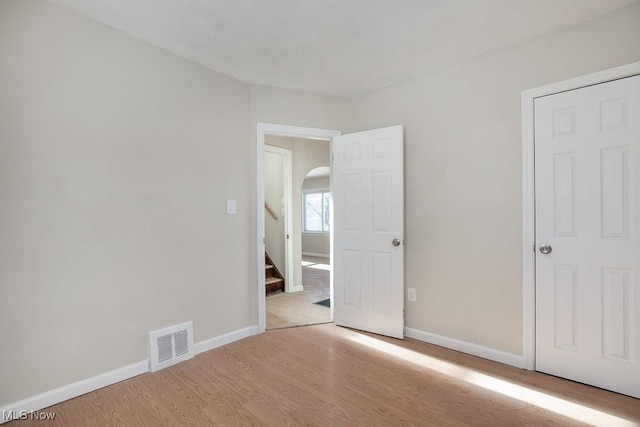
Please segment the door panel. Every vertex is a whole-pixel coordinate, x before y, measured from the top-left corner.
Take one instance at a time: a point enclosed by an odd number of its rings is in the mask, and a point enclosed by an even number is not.
[[[393,246],[393,239],[403,240],[403,126],[385,128],[340,136],[333,139],[334,162],[332,172],[332,191],[334,199],[333,247],[334,285],[334,320],[336,324],[399,338],[403,338],[404,320],[403,306],[404,284],[404,245]]]
[[[630,395],[640,397],[640,204],[640,76],[629,78],[535,99],[536,265],[536,369],[541,371]],[[543,254],[540,247],[545,244],[551,245],[551,253]]]

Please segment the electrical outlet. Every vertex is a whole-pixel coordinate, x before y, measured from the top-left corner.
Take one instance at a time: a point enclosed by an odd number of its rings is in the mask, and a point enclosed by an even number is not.
[[[415,302],[417,301],[417,297],[416,290],[415,288],[408,288],[407,291],[407,298],[409,302]]]

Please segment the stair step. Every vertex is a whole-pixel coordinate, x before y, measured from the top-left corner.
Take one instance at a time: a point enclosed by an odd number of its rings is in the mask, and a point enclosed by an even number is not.
[[[273,265],[267,264],[265,267],[265,276],[267,279],[273,277],[274,270]]]
[[[277,266],[274,265],[272,260],[265,251],[265,292],[268,294],[272,292],[279,291],[284,291],[285,285],[284,277],[283,279],[281,274],[278,270]]]
[[[274,292],[275,291],[283,291],[283,280],[279,278],[270,277],[265,279],[265,289],[266,293]]]
[[[283,280],[279,278],[271,277],[265,279],[265,283],[266,285],[270,285],[278,283],[281,283]]]

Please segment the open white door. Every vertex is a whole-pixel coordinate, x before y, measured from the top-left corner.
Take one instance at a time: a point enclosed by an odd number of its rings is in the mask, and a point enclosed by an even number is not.
[[[535,99],[535,188],[537,257],[536,262],[536,370],[586,383],[640,398],[640,75]]]
[[[403,338],[404,322],[404,247],[403,126],[385,128],[333,137],[333,149],[332,192],[334,203],[333,234],[333,251],[334,317],[335,324],[398,338]]]
[[[270,215],[265,208],[265,221],[264,225],[265,233],[265,249],[278,269],[284,275],[285,283],[285,292],[292,292],[300,290],[294,284],[293,275],[293,241],[291,237],[293,233],[292,205],[292,150],[264,144],[264,168],[265,174],[264,181],[265,185],[264,192],[265,205],[275,211],[275,217]],[[269,162],[269,155],[273,156],[271,162]]]

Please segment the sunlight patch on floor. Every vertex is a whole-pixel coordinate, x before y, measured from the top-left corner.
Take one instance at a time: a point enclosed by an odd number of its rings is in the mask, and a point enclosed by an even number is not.
[[[327,264],[322,264],[319,263],[315,264],[306,266],[309,268],[318,269],[322,270],[331,271],[331,266]]]
[[[606,425],[612,427],[630,427],[639,425],[626,419],[560,398],[481,373],[465,367],[451,363],[371,337],[356,333],[348,337],[352,341],[365,346],[454,378],[529,404],[536,406],[590,425],[597,426]]]
[[[331,266],[330,264],[326,264],[322,262],[306,261],[302,260],[302,267],[306,267],[316,269],[328,271],[331,271]]]

